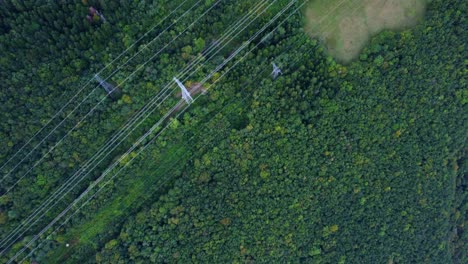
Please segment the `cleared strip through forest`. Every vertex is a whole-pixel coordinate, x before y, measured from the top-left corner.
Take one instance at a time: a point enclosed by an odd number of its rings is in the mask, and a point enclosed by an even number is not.
[[[244,28],[245,28],[245,27],[244,26]]]
[[[156,53],[136,70],[131,73],[124,81],[129,79],[132,75],[143,67],[157,55],[161,53],[162,50],[166,48],[179,37],[184,33],[192,26],[197,22],[210,11],[218,4],[219,4],[221,0],[219,0],[214,4],[205,12],[200,16],[191,24],[187,27],[186,27],[184,31],[174,38],[172,40]],[[62,142],[66,135],[65,136],[61,138],[57,144],[51,149],[37,162],[36,162],[34,166],[27,171],[25,175],[21,176],[24,177],[28,173],[36,166],[41,162],[44,157],[52,151],[52,149]],[[96,106],[82,118],[78,124],[74,126],[73,130],[78,127],[78,126],[86,117],[90,115],[91,112],[95,110],[97,106]],[[10,240],[9,235],[8,237],[2,240],[0,248],[3,248],[6,241],[6,240]],[[3,249],[0,253],[1,254],[5,253],[5,249]],[[105,96],[101,101],[101,102],[105,100]],[[66,134],[68,135],[71,131],[70,131]],[[25,223],[23,222],[20,224],[22,225]]]
[[[232,54],[220,65],[201,81],[202,84],[206,83],[212,76],[222,68],[262,33],[267,28],[294,4],[295,0],[293,0],[282,10],[246,42]],[[110,172],[124,159],[151,134],[156,129],[160,126],[159,121],[144,135],[123,155],[107,169],[99,179],[95,181],[90,189],[97,185]],[[130,161],[128,162],[115,174],[92,196],[73,214],[65,221],[67,221],[81,208],[101,190],[106,186],[108,182],[116,176],[142,152],[146,149],[149,144],[147,144],[138,150],[136,155],[132,157]],[[76,200],[44,229],[40,234],[35,236],[36,238],[45,232],[79,202],[89,191],[88,191],[84,193]],[[260,41],[230,68],[226,71],[212,84],[209,87],[213,86],[217,82],[224,76],[250,53],[262,43],[262,41]],[[265,38],[276,30],[305,4],[309,0],[307,0],[292,12],[286,18],[264,37]],[[150,142],[154,141],[157,137],[167,129],[171,123],[181,115],[189,106],[188,104],[183,110],[179,112],[177,116],[158,133]],[[30,244],[29,243],[12,259],[10,259],[10,262],[18,257]],[[174,111],[183,101],[181,100],[170,112]],[[194,99],[196,100],[202,95],[199,95]]]
[[[90,169],[89,170],[89,165],[87,164],[83,167],[64,184],[66,185],[63,186],[50,197],[49,197],[46,205],[44,205],[45,201],[41,207],[46,206],[48,206],[52,201],[56,201],[55,202],[49,209],[45,211],[43,215],[44,215],[54,206],[68,193],[84,178],[81,179],[72,186],[70,188],[68,185],[73,183],[70,181],[79,176],[80,176],[79,173],[86,172],[86,175],[87,174],[99,164],[103,159],[102,157],[101,160]],[[98,157],[92,158],[91,162],[100,157],[99,156],[103,153],[107,154],[111,153],[105,149],[101,151],[100,151]],[[34,217],[38,214],[40,209],[42,210],[42,208],[38,208],[33,214],[33,218]],[[118,131],[123,133],[119,133],[120,135],[124,134],[125,131],[118,130]],[[173,84],[171,81],[166,87],[166,88]],[[167,99],[169,97],[169,93],[168,95],[163,99]],[[209,60],[215,56],[213,55],[207,60]],[[40,220],[41,219],[37,219],[33,224]],[[195,66],[193,65],[194,64],[190,65],[189,69],[190,71],[191,66]],[[155,100],[159,98],[160,97],[156,96]],[[140,124],[145,120],[143,120],[138,124]],[[61,194],[63,196],[59,198],[58,198]],[[253,13],[254,13],[258,10],[254,10]],[[63,192],[67,192],[63,195],[62,194]],[[118,146],[114,146],[114,148],[112,149],[114,149]],[[225,45],[219,49],[222,49],[226,44]],[[132,133],[133,129],[129,132]],[[149,114],[144,118],[148,117]],[[160,105],[159,103],[158,106]],[[155,110],[154,108],[153,111]]]

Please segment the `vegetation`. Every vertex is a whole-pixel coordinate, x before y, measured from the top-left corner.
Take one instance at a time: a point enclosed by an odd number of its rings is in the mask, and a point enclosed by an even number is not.
[[[424,21],[413,28],[399,32],[383,31],[370,40],[357,60],[348,65],[342,65],[326,53],[320,42],[305,35],[303,29],[307,16],[294,15],[270,37],[248,45],[253,50],[239,65],[229,64],[222,72],[232,68],[217,84],[211,78],[204,87],[208,92],[180,116],[172,116],[165,131],[144,144],[147,148],[125,167],[126,159],[112,173],[124,169],[93,199],[61,226],[57,225],[34,244],[31,259],[43,263],[242,263],[466,263],[466,163],[465,159],[468,92],[466,81],[466,0],[433,0],[428,4]],[[108,76],[130,57],[137,56],[108,80],[122,90],[122,97],[114,102],[94,82],[87,86],[77,99],[2,170],[0,209],[0,238],[10,232],[101,147],[100,146],[187,64],[217,41],[230,24],[253,7],[252,1],[220,1],[217,7],[131,78],[124,80],[131,72],[193,22],[217,1],[201,1],[189,16],[177,22],[169,32],[162,31],[197,1],[155,1],[151,4],[134,1],[90,1],[65,5],[9,1],[0,7],[0,48],[2,55],[0,77],[5,88],[0,92],[1,108],[0,141],[6,148],[0,149],[0,164],[5,164],[94,74],[117,57],[116,62],[99,75]],[[179,100],[175,93],[117,148],[55,208],[28,231],[1,260],[5,262],[57,214],[78,196],[142,134]],[[238,46],[290,1],[277,1],[255,24],[246,29],[189,80],[200,81]],[[95,110],[41,162],[27,171],[97,103],[104,99]],[[39,148],[32,148],[69,113],[73,113]],[[135,46],[130,45],[167,15],[172,16]],[[284,73],[274,81],[270,75],[272,61],[279,65]],[[91,5],[105,16],[105,21],[97,15],[90,16]],[[116,56],[127,47],[130,53],[120,59]],[[184,7],[174,14],[169,13],[180,4]],[[15,168],[29,150],[32,154]],[[161,37],[149,44],[161,31]],[[78,105],[92,91],[90,98]]]

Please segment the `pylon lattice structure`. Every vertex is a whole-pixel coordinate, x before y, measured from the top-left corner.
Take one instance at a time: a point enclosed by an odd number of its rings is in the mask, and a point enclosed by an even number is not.
[[[96,74],[94,77],[105,90],[109,95],[113,92],[115,88],[114,87],[114,86],[110,84],[103,80],[100,76]]]
[[[193,103],[194,100],[193,99],[188,91],[184,85],[175,77],[173,79],[178,85],[181,89],[182,95],[182,99],[183,99],[189,104]]]
[[[272,63],[273,69],[272,73],[273,79],[276,79],[281,73],[282,75],[282,73],[279,67],[276,67],[278,66],[274,63]]]

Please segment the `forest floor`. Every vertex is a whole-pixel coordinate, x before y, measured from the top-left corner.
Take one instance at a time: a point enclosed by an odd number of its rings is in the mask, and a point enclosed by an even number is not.
[[[338,60],[345,63],[349,62],[357,57],[362,49],[372,36],[385,29],[400,30],[413,26],[424,17],[427,0],[313,0],[305,11],[305,14],[307,19],[305,27],[306,31],[310,36],[319,38],[327,49],[330,55],[334,57]]]

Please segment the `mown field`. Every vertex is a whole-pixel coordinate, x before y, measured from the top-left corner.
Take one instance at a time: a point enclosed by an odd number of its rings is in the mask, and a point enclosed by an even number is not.
[[[306,25],[306,30],[310,36],[316,37],[320,38],[330,54],[341,62],[348,62],[357,57],[372,35],[386,29],[399,30],[413,26],[423,18],[427,0],[316,0],[311,2],[308,8],[305,12],[307,20]]]

